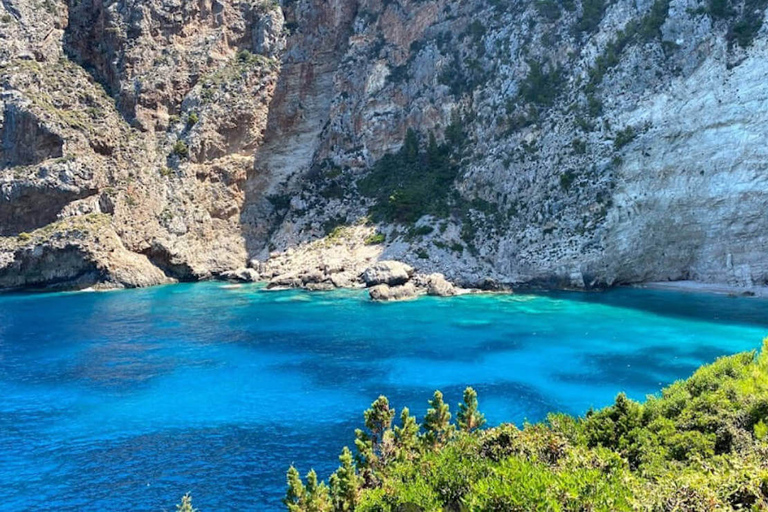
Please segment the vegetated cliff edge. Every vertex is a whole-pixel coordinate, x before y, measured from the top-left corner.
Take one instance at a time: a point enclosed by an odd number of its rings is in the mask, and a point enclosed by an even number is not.
[[[58,1],[2,0],[0,18],[0,287],[46,286],[133,286],[210,277],[327,235],[337,227],[369,221],[382,236],[381,257],[402,259],[424,272],[439,271],[467,285],[489,278],[506,283],[536,282],[579,287],[656,280],[688,279],[745,286],[768,283],[768,145],[768,108],[766,0],[723,1],[667,0],[642,1],[548,0],[515,3],[496,0],[447,1],[295,0],[278,3],[247,0]]]

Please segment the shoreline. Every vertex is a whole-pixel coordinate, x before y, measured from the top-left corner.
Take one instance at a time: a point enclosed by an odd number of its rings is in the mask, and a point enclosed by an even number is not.
[[[577,289],[569,287],[545,287],[522,284],[515,286],[504,285],[495,290],[479,288],[456,288],[461,291],[454,296],[462,296],[484,294],[520,294],[548,292],[567,292],[598,293],[623,288],[669,291],[674,292],[749,298],[768,299],[768,286],[758,286],[744,287],[715,283],[710,283],[687,280],[679,281],[655,281],[625,284],[593,289]],[[33,295],[51,293],[86,293],[109,292],[149,287],[115,287],[95,285],[83,288],[39,287],[0,289],[0,295]],[[279,286],[267,289],[270,279],[247,282],[223,279],[219,276],[213,276],[205,279],[200,279],[190,283],[221,283],[223,288],[228,288],[232,289],[251,284],[260,284],[264,286],[266,291],[305,290],[319,292],[333,290],[314,290],[303,287]],[[354,289],[365,290],[365,286],[343,286],[334,288],[335,290]],[[176,282],[154,285],[150,287],[167,286],[181,283]]]
[[[759,286],[743,287],[724,284],[702,282],[687,280],[673,281],[651,282],[632,284],[628,286],[635,288],[654,290],[663,290],[687,293],[697,293],[704,294],[723,295],[735,297],[760,298],[768,298],[768,286]]]

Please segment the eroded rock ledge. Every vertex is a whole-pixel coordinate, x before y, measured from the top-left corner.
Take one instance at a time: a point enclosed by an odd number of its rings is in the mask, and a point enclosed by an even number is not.
[[[372,301],[390,301],[411,299],[420,295],[451,296],[470,291],[455,286],[446,280],[442,273],[418,274],[412,266],[396,260],[382,259],[383,247],[369,242],[375,229],[369,226],[359,225],[339,229],[327,237],[281,253],[274,253],[265,261],[251,260],[251,267],[220,273],[218,279],[234,282],[247,282],[266,281],[268,290],[299,288],[315,291],[331,290],[338,288],[367,288]]]

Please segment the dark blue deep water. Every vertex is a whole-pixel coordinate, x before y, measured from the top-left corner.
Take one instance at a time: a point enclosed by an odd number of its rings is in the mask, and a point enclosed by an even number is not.
[[[364,292],[264,292],[257,286],[228,289],[212,282],[119,292],[0,296],[0,508],[4,510],[174,510],[180,496],[191,490],[196,507],[206,512],[222,510],[279,510],[286,467],[295,462],[303,474],[313,466],[324,477],[336,466],[336,455],[362,421],[361,412],[382,392],[399,408],[406,404],[422,418],[433,389],[440,388],[454,408],[465,385],[475,385],[489,422],[541,420],[549,410],[581,414],[591,407],[607,406],[619,390],[639,399],[722,355],[758,348],[768,329],[768,301],[626,289],[597,294],[501,295],[435,299],[384,305],[368,303]]]

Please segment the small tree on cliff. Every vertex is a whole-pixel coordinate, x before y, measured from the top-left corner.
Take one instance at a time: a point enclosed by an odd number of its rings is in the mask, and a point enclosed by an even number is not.
[[[341,512],[353,511],[357,502],[357,497],[359,485],[359,480],[355,468],[351,451],[345,446],[339,458],[341,465],[331,476],[329,480],[330,484],[330,494],[334,510]]]
[[[287,507],[290,512],[302,512],[304,509],[304,501],[306,490],[297,469],[292,465],[289,469],[286,476],[287,484],[288,488],[283,502]]]
[[[471,432],[483,426],[486,422],[484,415],[478,411],[478,401],[476,391],[471,387],[467,387],[464,392],[463,397],[463,403],[459,404],[459,410],[457,414],[458,425],[460,429],[466,432]]]
[[[440,444],[452,433],[453,429],[450,423],[451,415],[448,404],[444,402],[442,393],[439,391],[435,391],[432,399],[428,402],[430,406],[425,417],[424,427],[426,431],[425,440],[428,444],[434,446]]]
[[[401,426],[394,427],[394,437],[397,454],[398,459],[403,460],[411,459],[415,453],[418,447],[420,426],[417,422],[415,417],[410,415],[409,409],[406,406],[401,413]]]
[[[323,483],[318,481],[316,472],[312,470],[306,475],[307,483],[305,487],[298,472],[292,465],[287,472],[287,480],[288,488],[283,502],[287,507],[290,512],[332,512],[332,507],[328,487]]]
[[[197,510],[193,508],[191,495],[188,493],[182,497],[181,504],[177,504],[176,507],[177,512],[197,512]]]
[[[371,439],[375,447],[380,441],[384,432],[390,428],[396,411],[390,407],[387,397],[383,396],[379,396],[377,400],[372,403],[370,408],[364,412],[365,425],[371,432]]]
[[[331,512],[332,508],[328,487],[322,482],[318,482],[316,471],[312,470],[307,475],[306,495],[307,503],[306,512]]]
[[[374,483],[373,470],[378,466],[381,459],[385,459],[391,454],[393,447],[393,439],[391,429],[392,421],[395,415],[395,410],[391,408],[388,399],[384,396],[379,396],[364,413],[365,425],[370,433],[367,433],[360,429],[355,430],[355,444],[357,449],[356,462],[366,483]]]

